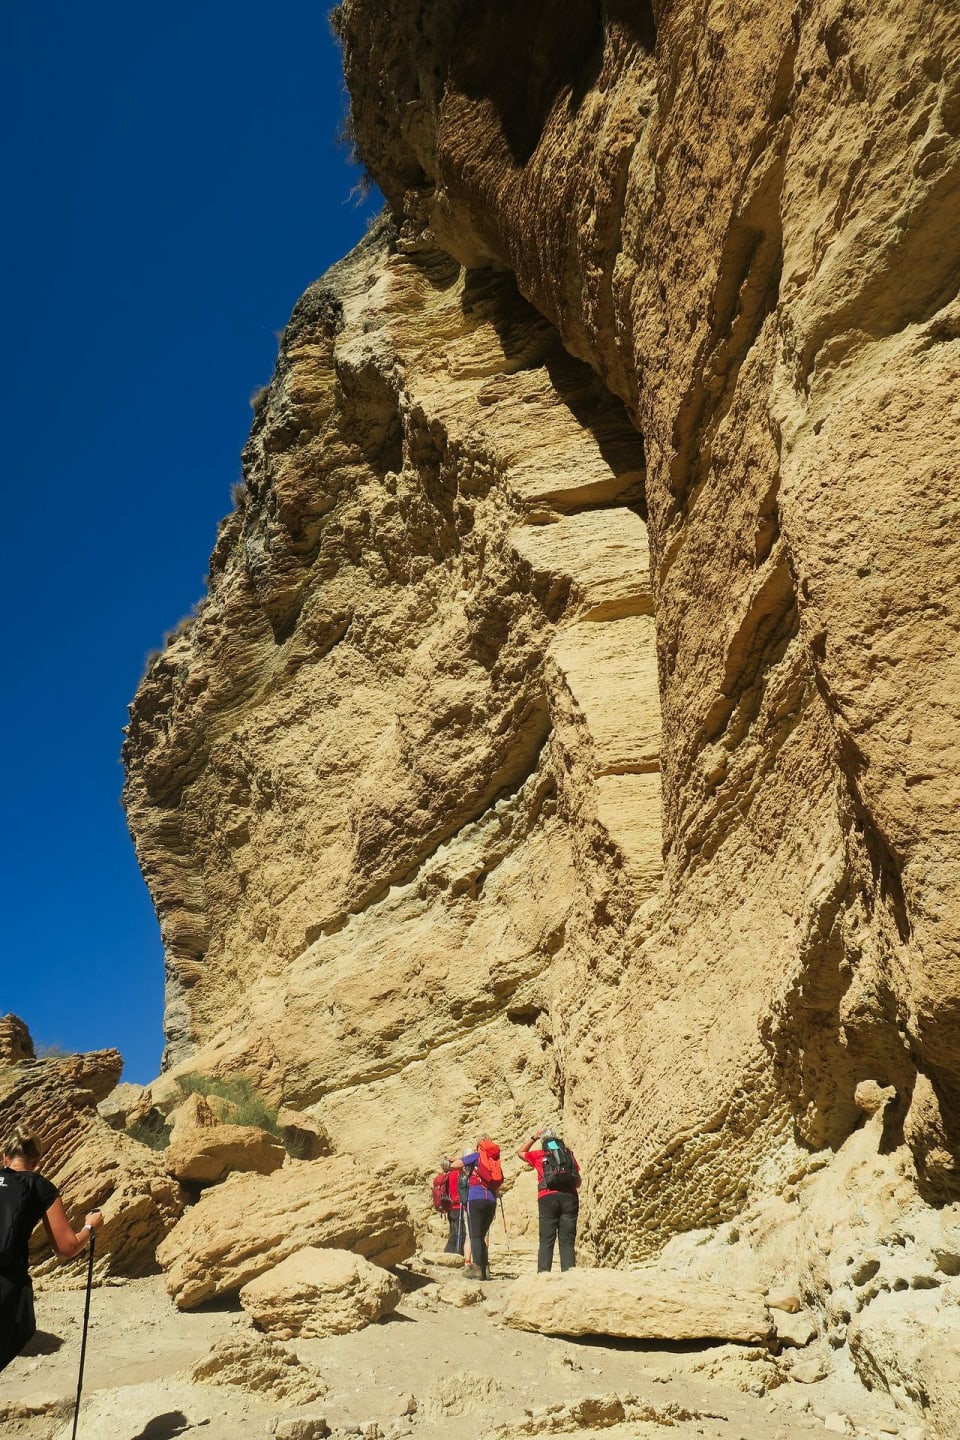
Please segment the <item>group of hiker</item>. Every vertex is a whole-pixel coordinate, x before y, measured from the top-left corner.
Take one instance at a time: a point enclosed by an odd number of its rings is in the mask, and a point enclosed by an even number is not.
[[[478,1273],[481,1280],[489,1279],[489,1253],[487,1239],[496,1214],[503,1179],[499,1145],[486,1135],[479,1139],[474,1150],[458,1158],[446,1157],[432,1184],[433,1207],[447,1218],[449,1234],[445,1248],[446,1253],[463,1255],[467,1273]],[[545,1126],[532,1134],[527,1144],[516,1152],[519,1159],[536,1171],[539,1221],[538,1272],[550,1272],[558,1245],[561,1271],[575,1267],[575,1243],[579,1206],[580,1168],[573,1154],[554,1130]]]
[[[3,1142],[0,1172],[0,1372],[5,1368],[35,1334],[33,1294],[28,1265],[29,1240],[33,1229],[41,1220],[51,1245],[60,1258],[73,1258],[91,1244],[104,1219],[99,1211],[89,1211],[79,1232],[71,1228],[56,1186],[39,1172],[41,1147],[35,1135],[21,1129]],[[457,1158],[446,1158],[433,1184],[434,1205],[448,1220],[447,1252],[461,1255],[483,1281],[490,1278],[488,1236],[496,1215],[503,1178],[499,1144],[483,1134],[473,1150]],[[574,1156],[554,1130],[545,1127],[533,1133],[526,1146],[517,1151],[518,1157],[536,1172],[539,1216],[538,1271],[550,1271],[558,1241],[561,1271],[574,1267],[581,1170]]]

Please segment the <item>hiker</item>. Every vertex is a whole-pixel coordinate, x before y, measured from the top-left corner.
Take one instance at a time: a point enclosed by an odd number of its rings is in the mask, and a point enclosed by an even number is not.
[[[55,1185],[38,1172],[42,1149],[35,1136],[22,1129],[10,1137],[3,1146],[0,1174],[0,1372],[11,1362],[36,1332],[32,1285],[28,1269],[28,1249],[31,1234],[38,1221],[42,1221],[51,1244],[60,1258],[69,1259],[79,1254],[103,1222],[101,1213],[95,1210],[88,1213],[79,1233],[72,1230]]]
[[[576,1267],[575,1242],[579,1205],[578,1190],[581,1182],[579,1166],[573,1154],[552,1128],[542,1128],[531,1136],[527,1147],[516,1152],[520,1159],[536,1170],[538,1181],[539,1240],[537,1272],[549,1272],[552,1267],[555,1244],[559,1238],[560,1269],[564,1271]],[[540,1148],[533,1148],[538,1140]]]
[[[450,1160],[445,1158],[441,1163],[441,1171],[432,1181],[432,1196],[434,1209],[446,1217],[448,1224],[448,1239],[443,1253],[464,1255],[465,1227],[462,1210],[459,1182],[460,1176],[458,1172],[452,1169]]]
[[[479,1139],[475,1150],[450,1163],[453,1170],[464,1171],[468,1173],[467,1226],[473,1264],[479,1267],[480,1278],[483,1282],[489,1279],[489,1260],[487,1236],[496,1214],[498,1195],[503,1176],[500,1160],[500,1147],[486,1134]]]

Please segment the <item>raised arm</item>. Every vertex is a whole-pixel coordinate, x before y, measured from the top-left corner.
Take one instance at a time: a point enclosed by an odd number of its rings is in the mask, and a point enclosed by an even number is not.
[[[526,1163],[532,1165],[532,1163],[527,1157],[531,1148],[540,1138],[542,1131],[537,1131],[532,1134],[526,1147],[521,1148],[516,1152],[518,1157]]]
[[[75,1257],[84,1249],[94,1231],[102,1226],[104,1220],[100,1211],[87,1212],[84,1225],[80,1232],[74,1232],[68,1221],[62,1201],[58,1196],[51,1205],[42,1218],[45,1230],[52,1246],[60,1258],[67,1259]]]

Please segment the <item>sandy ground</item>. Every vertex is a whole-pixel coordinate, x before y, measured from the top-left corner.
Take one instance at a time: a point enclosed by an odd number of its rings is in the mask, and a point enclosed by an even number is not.
[[[161,1440],[187,1434],[210,1440],[243,1440],[275,1433],[297,1439],[321,1432],[303,1422],[323,1417],[333,1434],[430,1440],[441,1433],[478,1436],[614,1431],[613,1440],[670,1435],[675,1440],[793,1440],[819,1433],[921,1440],[923,1428],[842,1371],[811,1385],[784,1378],[784,1370],[761,1350],[733,1345],[650,1347],[621,1342],[556,1339],[509,1329],[499,1317],[512,1278],[533,1268],[529,1252],[504,1252],[497,1257],[493,1279],[484,1287],[460,1273],[421,1261],[403,1271],[408,1291],[396,1315],[354,1334],[322,1341],[295,1341],[284,1347],[321,1374],[329,1387],[325,1398],[299,1410],[239,1387],[189,1384],[188,1369],[225,1336],[243,1336],[262,1343],[235,1302],[182,1314],[170,1303],[159,1277],[94,1288],[78,1440]],[[38,1339],[0,1377],[0,1435],[35,1440],[70,1440],[83,1308],[82,1275],[75,1290],[37,1286]]]

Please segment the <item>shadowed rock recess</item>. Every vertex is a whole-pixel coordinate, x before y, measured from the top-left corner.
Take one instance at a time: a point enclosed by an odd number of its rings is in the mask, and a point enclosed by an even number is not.
[[[933,0],[684,2],[349,0],[336,8],[358,149],[388,201],[387,214],[361,245],[305,293],[285,330],[273,383],[257,400],[238,507],[220,527],[205,602],[148,668],[132,707],[124,755],[128,817],[167,949],[167,1067],[252,1075],[268,1094],[321,1120],[338,1152],[375,1151],[397,1186],[419,1184],[427,1157],[489,1130],[514,1147],[546,1113],[559,1115],[584,1168],[584,1249],[603,1265],[639,1264],[680,1233],[754,1215],[756,1250],[797,1225],[820,1246],[842,1243],[804,1212],[829,1213],[829,1175],[872,1174],[873,1228],[850,1222],[843,1244],[880,1244],[904,1217],[960,1199],[960,514],[956,478],[960,409],[960,15]],[[820,1304],[819,1270],[801,1267],[786,1245],[780,1266]],[[830,1320],[841,1333],[864,1296]]]

